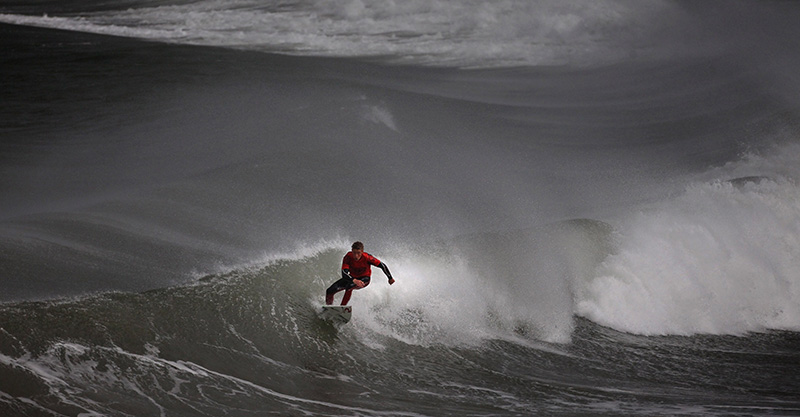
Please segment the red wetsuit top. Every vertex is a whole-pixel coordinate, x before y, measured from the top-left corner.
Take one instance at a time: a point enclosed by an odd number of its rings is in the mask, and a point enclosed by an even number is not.
[[[371,265],[377,266],[381,265],[381,261],[366,252],[363,252],[361,257],[357,261],[351,250],[343,257],[342,270],[349,270],[352,277],[354,278],[371,277]]]

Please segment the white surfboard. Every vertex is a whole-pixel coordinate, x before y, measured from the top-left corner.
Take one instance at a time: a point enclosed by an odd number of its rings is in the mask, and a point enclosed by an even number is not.
[[[352,314],[352,306],[340,306],[324,305],[320,314],[320,318],[329,321],[336,323],[340,323],[344,324],[350,321]]]

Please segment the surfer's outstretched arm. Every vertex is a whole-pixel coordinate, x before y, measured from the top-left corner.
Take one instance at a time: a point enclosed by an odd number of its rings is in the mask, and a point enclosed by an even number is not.
[[[392,276],[387,265],[385,263],[381,262],[378,266],[384,273],[387,277],[390,285],[394,283],[395,281]]]

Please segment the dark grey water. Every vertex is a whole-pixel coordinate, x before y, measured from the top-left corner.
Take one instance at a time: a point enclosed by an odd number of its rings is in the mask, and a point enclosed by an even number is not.
[[[531,3],[409,2],[401,7],[378,2],[214,3],[202,2],[6,3],[1,7],[0,114],[0,408],[7,415],[754,415],[797,415],[800,215],[798,124],[796,6],[785,2],[687,3],[657,2]],[[378,271],[371,286],[354,294],[354,321],[339,330],[317,320],[314,311],[351,241],[358,239],[391,267],[398,282],[389,288]]]

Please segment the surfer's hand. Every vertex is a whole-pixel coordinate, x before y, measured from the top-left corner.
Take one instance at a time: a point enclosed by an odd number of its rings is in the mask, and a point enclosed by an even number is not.
[[[393,278],[389,278],[388,282],[390,286],[391,285],[394,284],[395,280]]]
[[[358,288],[363,288],[365,287],[365,283],[361,280],[357,279],[354,279],[353,282],[356,286]]]

